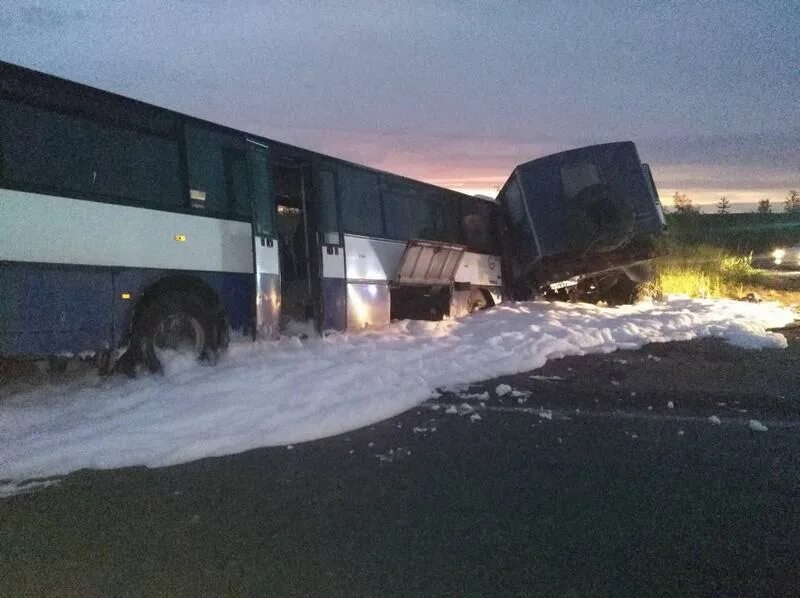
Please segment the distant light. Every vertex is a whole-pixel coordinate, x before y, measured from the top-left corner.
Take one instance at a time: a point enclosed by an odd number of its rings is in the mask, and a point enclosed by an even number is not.
[[[131,294],[130,292],[122,292],[120,296],[122,300],[130,300],[132,295]]]
[[[185,234],[175,234],[173,239],[177,242],[186,242],[187,238]]]
[[[781,265],[782,261],[786,254],[785,249],[781,248],[777,248],[773,251],[772,255],[775,265]]]

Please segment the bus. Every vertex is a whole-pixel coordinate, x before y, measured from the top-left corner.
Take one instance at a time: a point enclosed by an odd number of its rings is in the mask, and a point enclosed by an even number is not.
[[[5,62],[0,62],[0,357],[97,356],[103,368],[114,366],[131,375],[141,368],[161,372],[166,351],[185,350],[213,364],[233,333],[268,339],[299,328],[320,333],[386,325],[393,318],[437,318],[460,315],[499,303],[503,289],[496,203],[480,199],[220,125]]]

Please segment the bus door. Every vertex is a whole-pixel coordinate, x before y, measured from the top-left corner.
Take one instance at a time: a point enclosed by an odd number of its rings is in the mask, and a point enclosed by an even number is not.
[[[252,231],[255,285],[255,315],[254,338],[276,338],[279,333],[280,305],[281,305],[279,252],[275,229],[276,217],[276,208],[270,172],[269,150],[266,146],[251,140],[247,140],[247,158],[248,180],[252,210]]]
[[[320,256],[320,306],[321,310],[320,331],[333,330],[343,331],[346,327],[347,295],[345,251],[340,221],[340,212],[337,174],[333,165],[322,164],[316,171],[315,184],[318,207],[318,249]]]

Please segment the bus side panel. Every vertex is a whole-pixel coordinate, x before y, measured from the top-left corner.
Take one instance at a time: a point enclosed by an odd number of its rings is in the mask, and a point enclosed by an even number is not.
[[[66,265],[6,263],[0,265],[0,354],[30,357],[59,354],[73,354],[108,349],[113,341],[112,277],[110,269]]]
[[[327,277],[322,279],[322,298],[323,302],[322,317],[322,332],[331,330],[344,331],[347,326],[347,281],[343,278],[331,278]]]

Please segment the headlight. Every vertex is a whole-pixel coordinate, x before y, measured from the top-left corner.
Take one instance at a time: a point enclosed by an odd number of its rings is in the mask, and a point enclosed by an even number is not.
[[[785,249],[781,248],[776,248],[772,253],[773,260],[776,265],[781,264],[786,254]]]

